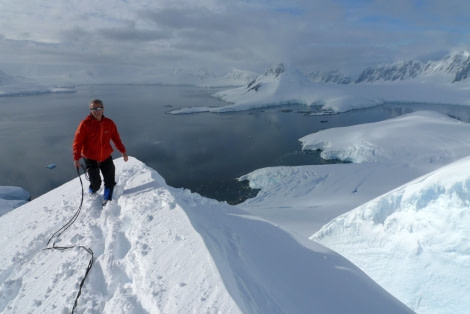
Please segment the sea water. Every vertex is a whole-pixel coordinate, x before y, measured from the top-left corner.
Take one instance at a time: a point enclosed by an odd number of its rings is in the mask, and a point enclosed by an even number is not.
[[[19,186],[29,191],[34,198],[78,176],[72,161],[72,142],[78,123],[89,114],[88,104],[91,99],[98,98],[103,101],[105,109],[104,114],[115,121],[129,155],[137,158],[160,173],[169,185],[180,188],[187,188],[204,196],[231,203],[237,203],[256,194],[245,182],[238,182],[237,178],[256,169],[273,166],[287,166],[332,163],[319,158],[319,152],[303,152],[298,138],[323,129],[380,121],[418,110],[435,110],[466,122],[470,122],[470,108],[463,106],[423,105],[417,104],[390,104],[333,115],[316,115],[315,108],[302,105],[293,105],[227,113],[201,113],[181,115],[168,114],[170,110],[195,106],[218,107],[226,104],[210,95],[218,90],[191,86],[142,85],[94,85],[77,87],[75,93],[8,97],[0,97],[0,185]],[[51,163],[57,164],[53,170],[45,167]],[[120,153],[114,152],[113,157],[119,157]],[[81,187],[77,185],[77,196]]]

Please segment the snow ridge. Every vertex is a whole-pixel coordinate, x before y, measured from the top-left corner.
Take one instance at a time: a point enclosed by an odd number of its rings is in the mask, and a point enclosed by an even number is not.
[[[391,65],[378,65],[380,66],[366,68],[358,77],[354,82],[355,83],[372,82],[380,80],[389,81],[404,80],[411,79],[415,78],[422,73],[425,66],[421,62],[410,60],[395,63]]]
[[[352,78],[344,74],[343,74],[337,70],[331,70],[333,71],[323,72],[314,72],[310,73],[307,75],[313,82],[320,83],[328,83],[345,84],[343,85],[349,84],[353,82]]]
[[[424,62],[413,60],[402,61],[394,63],[390,65],[381,65],[366,68],[354,81],[354,83],[369,83],[382,80],[385,81],[395,81],[415,79],[415,78],[436,75],[444,75],[449,77],[450,82],[454,83],[467,80],[470,69],[470,53],[466,51],[462,51],[446,55],[442,60]]]
[[[81,214],[72,226],[63,233],[57,245],[66,246],[70,245],[90,247],[94,251],[95,261],[78,300],[77,311],[87,313],[304,313],[314,311],[326,313],[362,312],[411,313],[409,309],[368,278],[364,273],[340,256],[310,241],[299,243],[279,228],[248,214],[236,207],[201,197],[186,190],[169,187],[158,173],[133,158],[126,163],[120,158],[115,161],[118,181],[115,192],[115,199],[103,209],[98,198],[86,197]],[[75,211],[80,194],[77,178],[60,187],[0,217],[0,244],[3,249],[0,258],[0,312],[11,313],[50,312],[71,312],[78,285],[88,262],[88,255],[78,248],[66,251],[44,251],[45,242],[58,227],[64,224]]]
[[[218,275],[214,264],[199,254],[202,242],[191,230],[189,222],[167,189],[163,179],[154,172],[148,173],[142,163],[129,161],[129,167],[119,174],[119,181],[115,191],[118,201],[111,201],[103,211],[100,198],[85,198],[82,214],[57,242],[57,246],[81,245],[92,248],[95,256],[95,262],[83,289],[77,308],[80,312],[95,313],[151,313],[190,312],[195,309],[199,312],[219,311],[236,313],[238,308],[223,288],[212,286]],[[0,290],[0,312],[25,313],[32,311],[47,313],[62,311],[70,312],[73,305],[78,283],[88,262],[87,254],[78,249],[61,252],[43,250],[46,241],[58,227],[68,220],[65,213],[69,216],[76,210],[77,203],[73,197],[56,197],[52,195],[75,195],[79,199],[79,183],[74,180],[3,216],[0,222],[4,236],[1,241],[6,250],[1,255]],[[18,215],[31,217],[20,225],[16,224]],[[188,277],[188,269],[199,270]],[[172,263],[170,268],[161,268],[167,263]],[[16,225],[16,229],[6,227]]]
[[[460,279],[466,273],[470,262],[468,228],[470,223],[469,198],[470,175],[461,169],[467,169],[470,164],[470,157],[461,160],[423,176],[336,218],[310,238],[338,252],[358,265],[380,284],[420,313],[438,313],[443,309],[449,313],[466,313],[470,306],[468,295],[470,287],[468,281]],[[437,289],[429,289],[425,287],[440,287]],[[402,284],[405,277],[407,284]]]

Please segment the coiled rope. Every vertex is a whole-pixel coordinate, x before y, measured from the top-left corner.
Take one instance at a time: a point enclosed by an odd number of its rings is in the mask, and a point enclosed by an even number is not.
[[[77,247],[86,251],[90,255],[90,259],[85,273],[83,278],[80,283],[78,292],[76,296],[75,301],[71,313],[73,314],[77,306],[78,300],[81,294],[84,283],[93,264],[93,251],[89,248],[80,245],[78,246],[56,246],[56,240],[75,222],[79,215],[81,211],[83,203],[84,197],[84,189],[82,180],[80,174],[80,169],[81,168],[77,167],[77,173],[80,180],[81,187],[82,191],[80,204],[76,212],[72,218],[62,227],[53,234],[48,241],[44,250],[58,250],[62,251],[72,249]],[[83,169],[85,173],[85,177],[89,180],[86,174],[86,170],[83,165],[80,165]],[[52,239],[56,239],[52,243],[51,247],[48,245],[51,243]]]

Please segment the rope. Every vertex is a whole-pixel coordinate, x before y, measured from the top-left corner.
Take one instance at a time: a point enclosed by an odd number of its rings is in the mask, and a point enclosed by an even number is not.
[[[49,244],[53,238],[57,239],[75,222],[79,215],[81,211],[83,203],[84,197],[84,192],[83,183],[80,174],[80,168],[77,167],[77,173],[80,180],[81,188],[82,191],[80,204],[76,212],[72,218],[62,227],[51,236],[47,243],[45,250],[52,250],[52,249],[64,251],[77,247],[86,251],[91,256],[85,273],[83,278],[79,286],[79,290],[76,296],[73,307],[71,313],[73,314],[77,306],[78,300],[81,294],[84,283],[93,264],[93,251],[89,248],[82,246],[57,246],[53,240],[52,247],[49,247]],[[84,169],[85,177],[89,180],[87,176],[85,167],[81,163],[81,167]]]
[[[80,174],[80,169],[76,168],[79,179],[81,184],[82,192],[81,197],[81,201],[78,209],[74,215],[64,226],[54,233],[48,241],[46,245],[47,247],[51,241],[54,237],[59,238],[61,234],[67,230],[75,221],[78,217],[81,211],[82,206],[84,197],[84,193],[83,184]],[[55,243],[55,241],[54,240],[53,247]],[[81,166],[83,168],[84,168],[82,164]]]

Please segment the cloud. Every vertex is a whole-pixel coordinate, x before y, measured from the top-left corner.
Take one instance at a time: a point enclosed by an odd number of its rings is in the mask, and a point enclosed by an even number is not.
[[[149,42],[158,41],[162,39],[168,39],[170,36],[166,33],[158,31],[150,30],[138,30],[134,28],[111,28],[107,29],[101,29],[97,30],[100,35],[104,38],[114,41],[118,41],[120,42],[124,41],[137,42]]]
[[[156,1],[146,0],[115,0],[68,2],[43,2],[36,0],[5,0],[0,15],[0,47],[2,51],[1,69],[26,74],[40,62],[43,68],[48,64],[57,70],[59,65],[67,65],[67,72],[74,66],[81,71],[111,65],[130,67],[136,76],[138,71],[146,72],[171,73],[177,69],[198,70],[202,68],[221,72],[236,68],[259,71],[274,63],[285,62],[306,70],[329,70],[358,71],[365,66],[427,56],[458,48],[468,47],[470,38],[467,31],[470,26],[465,14],[470,8],[470,2],[455,0],[451,3],[435,0],[426,1],[418,0],[334,0],[237,0],[231,1],[203,0]]]

